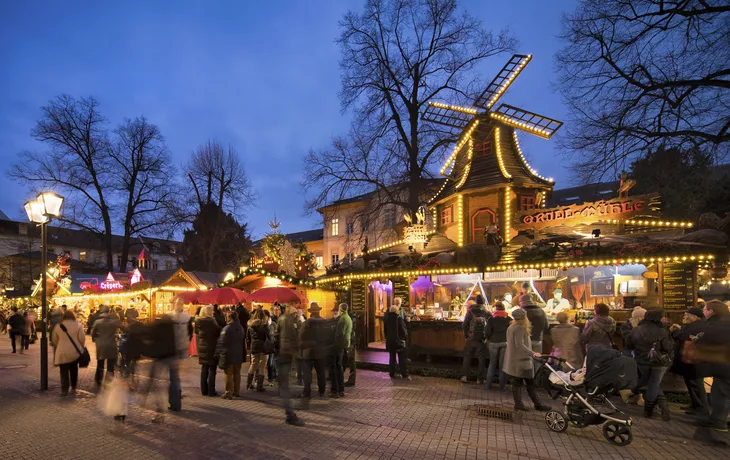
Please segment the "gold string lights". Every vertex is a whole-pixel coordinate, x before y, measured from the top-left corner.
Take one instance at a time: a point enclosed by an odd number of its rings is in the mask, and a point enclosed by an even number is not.
[[[512,177],[506,169],[503,159],[502,154],[501,147],[500,128],[496,127],[494,131],[495,142],[497,159],[501,172],[505,179],[511,179]]]

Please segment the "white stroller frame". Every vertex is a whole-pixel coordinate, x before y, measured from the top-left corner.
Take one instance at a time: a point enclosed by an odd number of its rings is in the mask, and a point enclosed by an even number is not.
[[[550,360],[556,360],[560,364],[565,363],[572,373],[576,369],[563,358],[550,355],[543,355],[539,358],[534,359],[541,361],[543,366],[550,370],[551,374],[557,377],[566,391],[570,393],[565,399],[563,411],[557,410],[550,410],[545,415],[546,424],[552,431],[563,432],[567,430],[568,422],[572,422],[573,425],[581,428],[586,427],[580,425],[569,417],[569,405],[576,400],[584,407],[594,415],[604,420],[603,427],[603,433],[605,438],[614,445],[621,446],[628,445],[632,440],[631,428],[632,420],[628,415],[625,419],[613,417],[614,413],[623,413],[604,395],[598,395],[598,386],[589,392],[586,387],[586,393],[588,397],[584,397],[577,388],[568,381],[550,364]],[[588,400],[593,396],[603,396],[602,400],[615,412],[603,413],[594,407]]]

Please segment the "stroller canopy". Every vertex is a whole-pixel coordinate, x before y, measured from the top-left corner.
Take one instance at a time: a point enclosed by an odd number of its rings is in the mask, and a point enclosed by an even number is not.
[[[586,364],[586,369],[585,384],[589,387],[597,387],[604,390],[609,389],[618,390],[630,388],[635,388],[638,383],[638,374],[635,360],[631,357],[623,355],[620,351],[602,346],[593,346],[588,349]]]

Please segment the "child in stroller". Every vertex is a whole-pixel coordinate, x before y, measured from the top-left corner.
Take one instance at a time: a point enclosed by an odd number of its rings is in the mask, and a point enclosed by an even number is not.
[[[546,355],[538,359],[542,363],[536,374],[537,383],[548,391],[554,399],[561,397],[565,401],[563,410],[555,409],[547,412],[544,417],[548,428],[556,432],[563,432],[567,430],[569,423],[578,428],[601,424],[604,437],[611,443],[618,446],[625,446],[631,443],[633,437],[631,431],[632,418],[622,412],[609,400],[608,395],[618,390],[636,387],[638,376],[635,361],[616,350],[601,346],[592,346],[588,351],[585,370],[576,370],[562,358]],[[566,365],[571,371],[567,373],[560,371],[560,365]]]

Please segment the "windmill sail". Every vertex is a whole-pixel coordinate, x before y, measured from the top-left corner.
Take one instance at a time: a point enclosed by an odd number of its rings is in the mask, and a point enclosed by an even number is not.
[[[422,115],[422,119],[454,128],[463,129],[467,126],[477,113],[475,109],[453,106],[436,102],[429,102],[428,106]]]
[[[490,117],[500,122],[543,138],[548,139],[562,126],[562,122],[506,104],[502,104],[499,108],[490,113]]]
[[[531,59],[531,55],[514,55],[487,87],[483,93],[475,100],[474,105],[485,110],[489,110],[498,100],[528,63]]]

